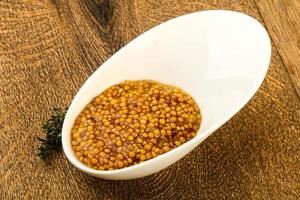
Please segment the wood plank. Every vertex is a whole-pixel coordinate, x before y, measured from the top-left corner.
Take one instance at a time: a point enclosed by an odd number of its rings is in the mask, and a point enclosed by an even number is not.
[[[60,152],[48,163],[43,163],[36,155],[39,145],[36,141],[36,136],[41,136],[40,125],[48,117],[52,107],[56,105],[67,106],[86,78],[115,52],[134,38],[148,29],[173,17],[196,11],[210,9],[231,9],[244,12],[263,22],[253,0],[231,1],[199,0],[130,0],[66,1],[45,1],[0,1],[0,171],[0,199],[173,199],[272,199],[299,199],[300,157],[300,103],[294,90],[293,85],[276,49],[273,49],[272,62],[266,79],[258,92],[248,105],[231,120],[186,157],[170,167],[156,174],[141,179],[126,181],[109,181],[93,178],[75,169]]]
[[[281,1],[283,0],[256,0],[257,5],[259,10],[271,36],[273,40],[274,44],[277,48],[281,56],[290,76],[292,80],[299,97],[300,97],[300,0]]]

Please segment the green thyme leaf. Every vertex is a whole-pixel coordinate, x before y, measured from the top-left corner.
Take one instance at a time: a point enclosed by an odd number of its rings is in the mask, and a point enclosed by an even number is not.
[[[58,150],[62,148],[61,139],[61,132],[66,112],[66,109],[56,108],[53,109],[53,113],[51,116],[47,121],[42,124],[42,129],[45,134],[45,138],[43,139],[38,137],[37,140],[41,142],[41,145],[39,149],[40,151],[38,155],[42,160],[45,160],[49,155]]]

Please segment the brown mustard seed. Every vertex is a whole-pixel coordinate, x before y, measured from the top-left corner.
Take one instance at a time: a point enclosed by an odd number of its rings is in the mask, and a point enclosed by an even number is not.
[[[113,170],[131,166],[158,156],[171,150],[179,146],[193,138],[196,134],[200,126],[201,120],[201,116],[199,108],[193,99],[188,94],[176,87],[159,83],[154,81],[143,80],[141,81],[125,81],[109,88],[102,93],[89,103],[77,118],[71,132],[72,139],[71,143],[76,156],[82,162],[92,168],[99,170]]]

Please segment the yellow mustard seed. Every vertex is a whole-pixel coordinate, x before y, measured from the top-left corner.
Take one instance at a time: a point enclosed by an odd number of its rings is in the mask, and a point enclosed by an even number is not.
[[[75,151],[77,151],[77,152],[81,150],[81,148],[82,147],[79,146],[75,147]]]
[[[162,136],[165,136],[166,134],[166,130],[162,129],[160,132]]]
[[[143,134],[142,132],[142,137],[147,138],[148,136],[148,134],[144,132]]]
[[[87,129],[89,131],[93,130],[93,126],[88,126]]]
[[[104,150],[105,153],[110,153],[111,151],[111,150],[107,148],[105,149]]]
[[[134,158],[135,156],[135,152],[131,151],[128,153],[128,155],[130,158]]]
[[[152,146],[151,144],[146,144],[144,147],[145,150],[151,150]]]
[[[117,153],[117,159],[122,160],[123,159],[123,155],[119,153],[118,155]]]
[[[142,124],[146,124],[147,122],[147,121],[143,119],[139,122]]]
[[[119,147],[123,145],[122,144],[121,140],[117,140],[115,144],[117,144],[115,145]]]
[[[140,154],[145,154],[146,152],[146,150],[144,149],[140,149]]]
[[[133,141],[134,139],[135,138],[131,135],[130,134],[127,138],[128,141]]]
[[[176,146],[180,146],[181,144],[181,142],[180,141],[176,141],[174,142]]]
[[[92,152],[94,153],[92,154],[97,154],[101,151],[97,148],[94,148]]]
[[[146,156],[147,160],[151,159],[152,157],[152,153],[147,153]]]
[[[146,156],[144,155],[140,155],[140,160],[142,161],[146,160]]]
[[[148,137],[151,138],[155,137],[154,136],[154,134],[155,133],[152,132],[148,133]]]
[[[152,156],[153,158],[158,156],[158,153],[154,152],[152,152]]]
[[[96,165],[96,164],[98,161],[96,158],[92,158],[90,161],[92,165]]]
[[[114,157],[110,157],[110,161],[115,161],[117,159]]]
[[[137,143],[142,143],[144,141],[140,138],[137,138],[136,142],[137,140]]]
[[[163,125],[164,123],[165,125],[165,118],[164,120],[163,118],[159,120],[159,123]]]
[[[156,147],[155,149],[154,147],[154,152],[158,154],[160,151],[160,149]]]

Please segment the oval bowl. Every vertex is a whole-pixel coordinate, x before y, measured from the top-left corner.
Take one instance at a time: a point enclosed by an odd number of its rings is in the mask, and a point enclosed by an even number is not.
[[[62,142],[65,155],[74,166],[86,173],[96,177],[116,180],[137,178],[149,175],[159,171],[167,167],[182,158],[233,116],[248,102],[258,89],[266,74],[271,56],[271,45],[269,37],[263,26],[252,17],[238,12],[221,10],[212,10],[188,14],[168,21],[153,28],[139,36],[117,52],[89,77],[74,98],[67,112],[62,131]],[[76,118],[89,102],[107,88],[124,80],[141,80],[149,79],[177,86],[189,93],[199,105],[203,117],[200,129],[194,138],[171,151],[137,165],[121,169],[109,171],[101,171],[92,169],[82,163],[76,158],[71,145],[71,130]]]

